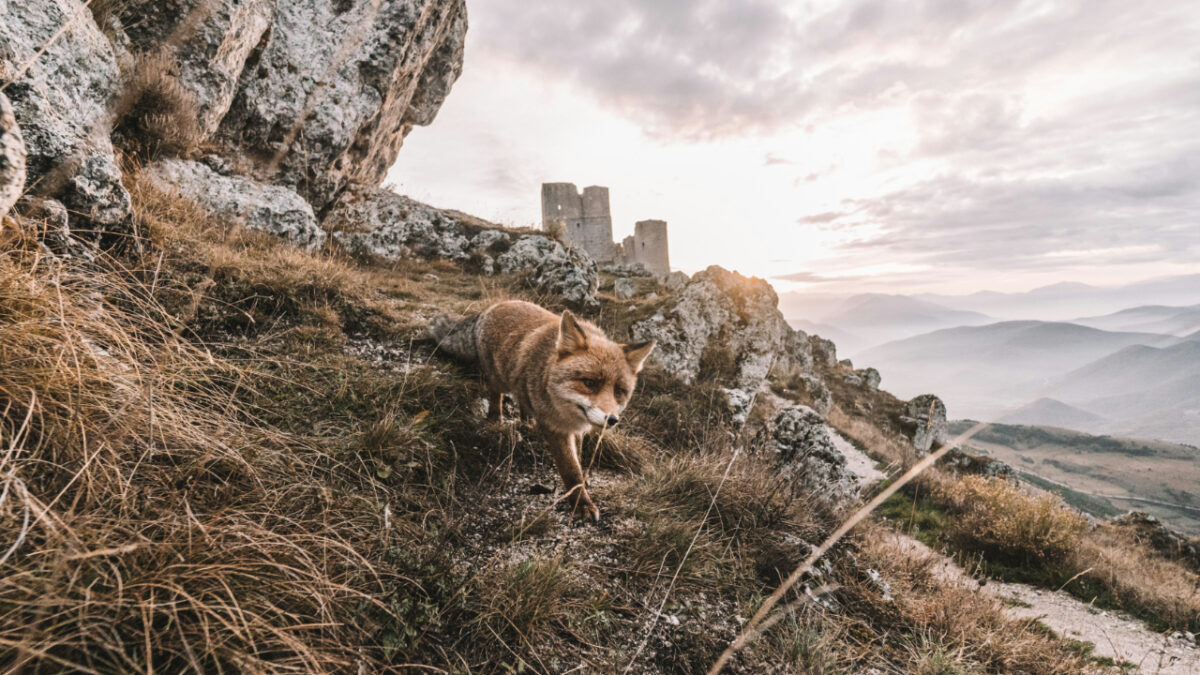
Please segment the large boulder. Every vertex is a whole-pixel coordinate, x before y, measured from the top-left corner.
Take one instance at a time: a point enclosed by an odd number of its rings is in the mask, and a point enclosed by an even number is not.
[[[857,498],[860,491],[860,483],[854,473],[847,468],[845,456],[839,451],[830,436],[824,419],[812,409],[800,404],[780,409],[771,420],[770,440],[781,470],[785,475],[804,485],[808,491],[829,504],[840,507]]]
[[[10,103],[4,94],[0,91],[0,220],[4,217],[20,196],[24,188],[26,177],[26,149]]]
[[[377,185],[382,181],[412,125],[429,125],[461,71],[467,22],[465,0],[278,0],[271,25],[260,47],[249,57],[238,82],[238,91],[215,137],[246,170],[263,179],[294,187],[320,212],[333,201],[341,189],[352,181]]]
[[[700,375],[702,361],[708,349],[723,351],[732,361],[731,383],[735,388],[756,391],[773,367],[784,368],[811,363],[806,340],[799,339],[777,308],[777,297],[773,288],[764,280],[745,277],[717,266],[712,266],[693,276],[681,292],[655,315],[634,325],[631,330],[636,340],[655,339],[659,344],[650,358],[669,373],[688,383],[694,382]]]
[[[924,394],[914,398],[906,404],[905,416],[901,417],[902,424],[911,435],[913,447],[920,452],[927,452],[946,442],[947,410],[940,398],[932,394]]]
[[[248,60],[270,27],[276,0],[124,0],[114,5],[112,17],[125,39],[122,43],[133,55],[160,54],[169,56],[170,71],[157,74],[189,94],[190,109],[177,112],[191,115],[202,140],[212,135],[232,104],[240,76]],[[174,45],[169,49],[162,49],[167,44]]]
[[[175,192],[217,215],[246,227],[279,236],[303,248],[311,250],[318,248],[324,243],[327,234],[320,228],[309,204],[293,191],[276,185],[264,185],[243,177],[222,175],[202,163],[176,159],[169,159],[154,163],[145,169],[146,175],[161,189]]]
[[[526,275],[531,285],[538,291],[561,297],[565,303],[578,309],[591,310],[599,306],[596,297],[599,285],[598,265],[581,249],[563,247],[561,243],[541,235],[526,235],[517,240],[510,248],[495,259],[496,266],[501,273]]]
[[[114,102],[123,84],[113,50],[80,0],[56,0],[52,2],[8,2],[0,19],[0,76],[16,78],[18,66],[31,62],[30,68],[6,88],[28,152],[26,166],[36,195],[61,199],[75,218],[106,229],[126,224],[131,213],[130,197],[121,181],[109,136]],[[34,58],[47,43],[45,52]],[[65,25],[65,31],[51,42]]]
[[[343,192],[323,222],[325,229],[333,234],[334,240],[351,252],[393,261],[411,258],[441,258],[460,261],[467,259],[470,244],[466,230],[461,221],[448,213],[398,194],[385,188],[355,186]]]

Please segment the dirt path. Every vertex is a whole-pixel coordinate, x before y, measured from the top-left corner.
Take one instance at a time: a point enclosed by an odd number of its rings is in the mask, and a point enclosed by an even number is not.
[[[900,533],[894,533],[898,544],[911,550],[923,552],[942,560],[936,572],[946,583],[961,583],[994,596],[1005,604],[1007,613],[1014,618],[1040,621],[1061,637],[1094,644],[1093,656],[1110,658],[1118,664],[1125,662],[1136,665],[1138,673],[1169,675],[1200,675],[1200,646],[1182,636],[1163,635],[1153,632],[1140,620],[1119,612],[1100,610],[1064,592],[1037,589],[1027,585],[992,581],[982,586],[967,574],[950,558],[933,551],[920,542]],[[846,456],[848,468],[858,475],[864,486],[885,476],[876,469],[871,459],[830,428],[830,434],[839,450]]]
[[[1100,610],[1064,592],[1038,589],[1022,584],[989,581],[983,586],[967,574],[950,558],[931,550],[924,544],[901,533],[893,533],[897,544],[905,548],[933,556],[941,561],[934,573],[946,583],[959,583],[993,596],[1005,604],[1006,612],[1013,618],[1040,621],[1061,637],[1094,644],[1093,657],[1109,657],[1118,664],[1125,662],[1136,665],[1138,673],[1169,675],[1195,675],[1200,673],[1200,647],[1184,638],[1161,635],[1152,631],[1140,620],[1120,612]]]
[[[1193,675],[1200,672],[1200,648],[1186,639],[1160,635],[1150,630],[1139,620],[1117,612],[1099,610],[1066,593],[1037,589],[1021,584],[991,582],[982,589],[1010,602],[1007,612],[1014,617],[1041,621],[1062,637],[1089,642],[1095,645],[1093,655],[1109,657],[1118,663],[1127,662],[1137,665],[1139,673],[1160,673],[1166,675]]]

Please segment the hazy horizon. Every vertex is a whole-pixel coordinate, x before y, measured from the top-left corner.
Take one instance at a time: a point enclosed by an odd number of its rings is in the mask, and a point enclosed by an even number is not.
[[[1186,3],[1036,2],[1016,4],[927,2],[903,7],[880,2],[795,2],[752,0],[737,3],[633,2],[495,0],[473,6],[464,73],[432,127],[414,129],[389,180],[403,194],[512,225],[540,224],[539,184],[559,181],[610,186],[617,239],[646,217],[670,221],[672,265],[690,272],[714,263],[769,279],[781,290],[971,293],[980,290],[1019,291],[1064,281],[1109,285],[1200,270],[1200,64],[1200,12]]]

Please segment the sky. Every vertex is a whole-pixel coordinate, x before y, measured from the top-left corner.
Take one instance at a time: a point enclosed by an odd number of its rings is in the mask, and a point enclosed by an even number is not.
[[[390,186],[419,200],[514,226],[540,226],[540,183],[569,182],[610,187],[615,239],[632,233],[634,221],[655,218],[669,221],[671,266],[691,273],[713,263],[770,280],[778,289],[828,293],[1018,291],[1063,281],[1108,285],[1200,271],[1200,3],[1193,0],[1078,0],[1067,2],[944,0],[570,0],[468,0],[469,23],[464,71],[432,126],[412,130],[389,176]]]

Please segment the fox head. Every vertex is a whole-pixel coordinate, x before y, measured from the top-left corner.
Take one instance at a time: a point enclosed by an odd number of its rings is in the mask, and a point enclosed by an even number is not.
[[[573,417],[596,427],[612,426],[616,424],[629,401],[637,382],[637,376],[656,343],[652,341],[635,344],[619,344],[609,339],[599,330],[588,324],[581,324],[570,311],[564,311],[561,318],[556,347],[556,361],[549,371],[549,387],[560,415],[567,420]]]

